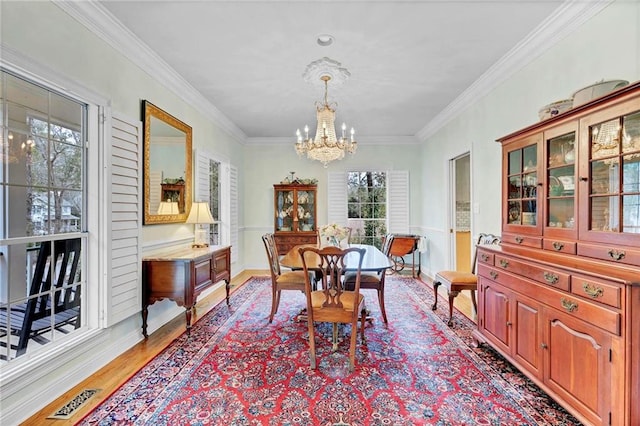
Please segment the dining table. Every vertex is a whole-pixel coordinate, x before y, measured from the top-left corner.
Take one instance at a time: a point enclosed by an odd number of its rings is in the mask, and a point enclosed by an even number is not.
[[[374,272],[378,273],[390,268],[394,265],[393,261],[379,249],[373,245],[359,244],[349,244],[349,248],[353,247],[365,249],[361,270],[363,272]],[[284,255],[280,260],[280,266],[294,270],[303,269],[303,263],[298,249],[305,247],[313,247],[318,248],[318,245],[308,244],[304,245],[299,245],[295,246]],[[346,264],[345,271],[353,271],[357,270],[358,262],[358,257],[355,252],[347,255],[345,259]],[[312,260],[310,263],[313,264]]]

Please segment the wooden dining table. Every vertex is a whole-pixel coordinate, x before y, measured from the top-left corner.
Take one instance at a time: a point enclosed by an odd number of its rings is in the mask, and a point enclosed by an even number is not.
[[[393,261],[383,253],[376,247],[372,245],[358,244],[350,244],[349,247],[364,248],[365,252],[363,259],[361,270],[363,272],[380,272],[390,268],[394,265]],[[289,250],[280,260],[280,265],[293,270],[298,270],[303,269],[302,259],[299,253],[299,249],[303,247],[317,247],[317,245],[298,245]],[[354,253],[346,256],[346,271],[357,271],[358,256]],[[315,262],[309,262],[312,264]]]

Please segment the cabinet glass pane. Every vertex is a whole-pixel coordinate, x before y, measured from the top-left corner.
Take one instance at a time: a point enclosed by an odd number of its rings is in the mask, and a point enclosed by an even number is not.
[[[575,141],[575,133],[574,132],[548,140],[548,167],[553,167],[562,166],[568,164],[573,164],[575,161],[575,153],[574,149]]]
[[[549,216],[547,225],[550,227],[565,228],[573,229],[575,225],[574,210],[574,200],[573,196],[568,198],[558,198],[549,200],[549,209],[548,216]]]
[[[517,199],[522,198],[522,191],[521,176],[513,176],[509,178],[509,184],[508,199]]]
[[[633,195],[629,196],[623,196],[623,232],[628,233],[640,233],[640,195]]]
[[[521,224],[521,206],[519,201],[517,202],[511,202],[511,200],[508,204],[508,214],[507,219],[509,224]]]
[[[537,145],[531,145],[523,149],[523,159],[524,171],[531,171],[537,168]]]
[[[591,230],[603,231],[618,232],[619,228],[619,217],[618,196],[598,196],[591,198]]]
[[[277,197],[277,209],[276,213],[277,217],[277,229],[280,231],[291,231],[293,223],[293,191],[278,191]]]
[[[618,192],[619,187],[618,164],[618,158],[609,158],[611,159],[600,161],[593,161],[591,164],[591,194],[614,194]]]
[[[508,167],[509,171],[508,174],[511,175],[516,174],[521,172],[522,168],[522,155],[520,150],[516,150],[509,153],[509,163]]]
[[[314,206],[315,201],[313,192],[307,191],[298,191],[297,209],[298,219],[298,225],[300,230],[305,231],[310,231],[314,230],[314,220],[313,216]]]
[[[620,130],[621,128],[619,119],[616,119],[595,125],[590,128],[591,134],[591,159],[599,159],[616,155],[619,155],[620,139]]]
[[[637,112],[624,117],[623,118],[622,141],[622,152],[626,154],[627,153],[636,152],[640,153],[640,112]]]

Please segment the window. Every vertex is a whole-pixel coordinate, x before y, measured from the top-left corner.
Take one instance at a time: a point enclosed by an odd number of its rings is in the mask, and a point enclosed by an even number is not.
[[[2,70],[0,76],[0,133],[2,141],[0,155],[0,194],[3,201],[0,205],[0,327],[0,362],[6,362],[56,341],[84,326],[86,321],[85,304],[86,293],[87,187],[86,171],[87,158],[86,139],[88,105]]]
[[[353,243],[374,245],[380,248],[384,236],[387,232],[387,177],[385,172],[369,172],[348,172],[347,177],[347,196],[348,226],[352,227],[351,242]]]
[[[221,203],[220,198],[221,194],[220,185],[220,171],[221,163],[211,159],[209,161],[209,203],[213,217],[215,222],[209,226],[209,243],[213,245],[217,245],[221,244],[220,233],[220,220],[221,216],[220,213]]]

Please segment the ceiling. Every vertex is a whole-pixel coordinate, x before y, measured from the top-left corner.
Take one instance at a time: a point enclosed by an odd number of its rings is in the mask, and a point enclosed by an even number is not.
[[[343,84],[334,87],[329,82],[329,100],[337,103],[336,122],[355,127],[357,139],[416,136],[495,64],[516,48],[562,6],[562,0],[537,1],[533,0],[319,1],[302,0],[280,1],[203,1],[144,0],[140,1],[99,1],[102,6],[162,59],[238,128],[243,138],[290,137],[293,141],[296,129],[308,124],[315,129],[315,102],[323,98],[322,86],[305,82],[302,76],[308,64],[324,57],[339,61],[351,75]],[[331,46],[321,46],[316,42],[319,34],[331,34],[335,40]]]

